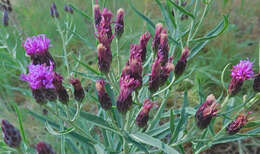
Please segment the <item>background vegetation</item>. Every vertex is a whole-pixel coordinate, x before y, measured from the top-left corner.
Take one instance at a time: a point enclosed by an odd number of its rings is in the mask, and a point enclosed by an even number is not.
[[[59,145],[56,144],[58,139],[50,135],[46,130],[44,125],[27,113],[27,109],[33,110],[42,113],[43,108],[36,104],[33,99],[27,96],[32,94],[25,83],[19,81],[19,77],[21,70],[26,71],[25,67],[29,62],[29,58],[25,56],[25,52],[21,44],[28,36],[36,35],[43,32],[51,41],[52,47],[50,51],[58,63],[58,71],[68,80],[69,76],[65,72],[62,54],[62,41],[56,27],[55,20],[49,16],[49,8],[52,1],[46,0],[12,0],[13,11],[10,14],[11,23],[9,27],[0,26],[0,33],[1,39],[5,37],[7,33],[10,33],[9,37],[6,42],[0,42],[0,119],[7,119],[18,126],[16,114],[10,104],[15,103],[18,105],[22,114],[24,127],[31,144],[34,144],[41,140],[45,140],[52,144],[57,151]],[[260,16],[259,11],[260,1],[256,0],[215,0],[203,25],[198,34],[204,34],[214,27],[224,14],[228,14],[229,20],[229,25],[227,31],[216,39],[207,44],[197,56],[189,62],[190,67],[185,71],[189,71],[196,65],[196,69],[189,78],[184,81],[181,86],[176,87],[175,97],[170,97],[168,107],[173,105],[180,106],[183,100],[177,98],[183,96],[183,87],[190,87],[188,99],[191,103],[195,105],[199,104],[198,89],[198,84],[204,97],[213,92],[219,98],[222,94],[222,87],[220,79],[221,73],[227,63],[235,64],[246,57],[255,62],[254,68],[254,72],[258,72],[259,68],[257,64],[259,64],[258,52],[259,48],[258,42],[260,37]],[[67,45],[69,54],[68,59],[71,67],[77,64],[73,55],[75,55],[83,61],[97,69],[97,57],[94,48],[96,43],[94,38],[93,27],[92,23],[78,14],[69,15],[64,12],[63,8],[65,4],[72,4],[87,14],[92,15],[91,0],[75,0],[71,1],[55,0],[61,19],[72,18],[75,29],[74,36],[71,42]],[[140,18],[129,4],[128,0],[103,0],[103,4],[115,13],[118,8],[124,8],[126,12],[126,27],[124,35],[124,39],[120,43],[120,54],[124,63],[128,57],[129,49],[129,45],[133,43],[137,43],[140,35],[147,30],[147,23]],[[159,8],[154,0],[133,0],[133,5],[141,12],[150,18],[155,23],[163,21]],[[253,142],[250,147],[241,145],[241,141],[229,144],[237,149],[241,148],[245,151],[250,152],[250,148],[256,149],[260,142],[256,139],[259,143]],[[75,72],[71,75],[81,77],[84,88],[90,92],[94,93],[94,85],[90,85],[86,79]],[[97,112],[96,104],[88,99],[84,106],[85,111]],[[241,96],[252,93],[251,86],[253,81],[248,80],[242,90]],[[256,105],[253,114],[257,117],[260,115],[259,110],[260,105]],[[79,66],[76,71],[79,72],[84,72],[84,67]],[[227,85],[230,78],[227,74],[224,79]],[[16,59],[7,54],[6,50],[12,52]],[[112,46],[112,51],[115,55],[115,46]],[[188,26],[185,20],[182,27]],[[71,23],[62,23],[63,26]],[[189,150],[187,144],[187,151]]]

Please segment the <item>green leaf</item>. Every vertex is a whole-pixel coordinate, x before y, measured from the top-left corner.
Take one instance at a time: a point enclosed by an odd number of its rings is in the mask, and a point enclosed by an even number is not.
[[[173,3],[174,8],[175,7],[181,12],[189,16],[194,19],[195,19],[194,15],[188,11],[184,8],[175,3],[175,2],[171,0],[169,1],[172,5]]]
[[[138,142],[139,142],[149,145],[156,147],[168,154],[178,154],[180,153],[168,145],[164,143],[159,140],[148,135],[140,132],[138,132],[134,134],[130,134],[130,136]]]
[[[171,133],[174,133],[174,119],[173,110],[170,110],[170,127]]]
[[[199,43],[195,44],[195,46],[191,49],[190,54],[188,58],[188,60],[189,60],[197,54],[210,40],[211,39],[206,39],[206,40],[198,42]],[[224,15],[224,19],[212,30],[207,34],[206,33],[205,38],[207,38],[213,36],[214,36],[220,32],[225,28],[226,17]]]
[[[260,120],[256,120],[258,121],[251,121],[247,123],[244,127],[244,128],[248,128],[255,127],[260,125]]]
[[[209,40],[214,38],[218,36],[224,32],[227,28],[229,24],[228,18],[225,16],[224,17],[224,26],[219,30],[215,33],[209,36],[207,35],[204,37],[191,40],[191,42],[197,42]]]
[[[180,133],[181,132],[185,131],[184,130],[183,127],[185,127],[188,115],[187,115],[185,111],[186,111],[185,109],[188,105],[187,91],[185,91],[184,96],[184,102],[182,106],[182,112],[181,110],[180,120],[179,120],[177,125],[171,138],[170,143],[172,143],[177,140]]]
[[[226,90],[224,79],[224,77],[226,70],[230,64],[230,63],[226,65],[223,70],[221,74],[221,82],[224,89]]]
[[[81,15],[86,18],[87,18],[87,21],[88,19],[91,23],[92,19],[91,17],[90,17],[85,13],[81,10],[71,4],[68,5],[73,8],[74,11],[75,9],[75,12]]]
[[[58,136],[59,135],[64,135],[69,133],[75,130],[75,128],[73,127],[60,131],[58,131],[54,130],[48,122],[47,120],[45,123],[45,126],[47,130],[50,134]]]
[[[126,141],[132,143],[136,146],[142,151],[143,151],[147,154],[149,153],[147,149],[144,145],[140,143],[135,141],[135,140],[130,137],[128,133],[124,132],[124,137]]]
[[[19,123],[20,131],[22,138],[25,144],[28,145],[27,138],[26,138],[23,126],[22,121],[22,117],[20,112],[16,104],[17,103],[13,103],[13,106],[15,109]]]
[[[140,12],[133,6],[132,1],[133,0],[129,0],[130,7],[134,10],[135,13],[145,20],[148,24],[149,25],[154,29],[155,29],[155,24],[147,17]]]
[[[87,78],[95,82],[101,78],[103,77],[101,76],[93,75],[81,72],[73,71],[71,71],[77,74]]]

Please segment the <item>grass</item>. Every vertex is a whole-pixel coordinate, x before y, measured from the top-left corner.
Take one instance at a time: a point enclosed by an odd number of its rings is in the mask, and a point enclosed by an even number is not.
[[[16,0],[13,4],[13,11],[10,15],[14,18],[13,25],[18,29],[15,31],[12,26],[5,28],[1,27],[1,35],[3,38],[5,33],[11,33],[10,37],[6,43],[11,47],[9,52],[16,52],[16,58],[15,60],[6,53],[8,49],[0,49],[0,117],[9,120],[18,126],[18,121],[16,118],[14,110],[9,103],[14,102],[18,104],[21,109],[26,134],[32,144],[42,140],[46,140],[54,145],[57,150],[59,145],[55,144],[59,139],[48,134],[43,125],[27,114],[25,108],[39,112],[42,112],[43,107],[39,107],[30,97],[26,97],[30,92],[25,84],[18,80],[22,69],[29,63],[28,58],[24,56],[24,51],[20,44],[28,36],[36,35],[40,33],[46,34],[51,40],[53,47],[49,50],[57,60],[58,70],[62,75],[66,75],[66,71],[63,63],[62,52],[62,42],[55,26],[55,22],[49,15],[49,7],[52,1]],[[244,59],[248,58],[257,64],[259,63],[258,52],[258,44],[260,33],[258,29],[260,15],[257,16],[259,1],[247,1],[246,5],[242,5],[236,0],[230,1],[218,1],[214,3],[198,34],[205,34],[209,29],[209,27],[214,27],[223,14],[229,13],[230,24],[227,31],[215,40],[210,42],[192,61],[189,61],[189,67],[186,71],[191,71],[193,66],[197,66],[195,72],[183,84],[190,87],[189,100],[195,105],[199,104],[197,93],[197,81],[199,81],[202,90],[205,96],[213,92],[217,97],[221,96],[222,88],[220,79],[221,73],[226,64],[230,63],[234,64],[238,63],[240,59]],[[120,42],[121,67],[123,67],[124,63],[128,57],[129,48],[129,44],[137,43],[140,35],[147,29],[148,25],[138,16],[134,12],[129,5],[127,0],[120,1],[120,3],[115,0],[111,2],[106,1],[105,5],[115,13],[117,9],[121,7],[126,10],[126,27],[124,35],[125,39]],[[93,32],[93,25],[79,14],[67,15],[63,10],[64,2],[60,0],[55,1],[60,13],[60,17],[61,25],[64,27],[63,19],[67,19],[72,20],[76,30],[75,32],[79,34],[95,47],[96,45]],[[74,37],[67,47],[69,54],[68,59],[71,67],[77,64],[70,54],[74,54],[81,57],[81,60],[97,69],[97,60],[95,51],[77,37]],[[156,23],[162,21],[160,11],[154,0],[145,0],[141,2],[138,0],[133,0],[135,7],[149,17]],[[91,15],[91,0],[75,0],[70,3],[84,11],[87,15]],[[251,80],[244,85],[241,93],[245,95],[252,93],[252,88],[249,87]],[[86,110],[96,112],[95,104],[88,101],[84,108]],[[225,84],[227,85],[230,79],[228,70],[225,76]],[[89,87],[88,81],[79,76],[83,80],[83,84],[85,88]],[[181,86],[176,88],[177,94],[182,96]],[[84,67],[79,66],[76,71],[83,72],[85,71]],[[116,55],[116,45],[112,46],[112,54]],[[182,101],[175,97],[176,105],[180,105]],[[259,70],[256,64],[254,68],[256,74]],[[90,86],[90,92],[94,92],[92,84]],[[186,21],[183,21],[183,27],[187,27]],[[255,117],[260,114],[255,112]],[[116,60],[112,64],[116,66]],[[180,51],[175,54],[179,55]],[[170,94],[172,97],[176,95]]]

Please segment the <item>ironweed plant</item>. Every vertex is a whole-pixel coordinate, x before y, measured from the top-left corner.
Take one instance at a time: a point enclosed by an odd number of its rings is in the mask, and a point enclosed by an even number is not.
[[[1,34],[1,48],[5,48],[11,60],[19,64],[17,69],[21,74],[18,82],[27,82],[31,92],[22,93],[32,98],[46,111],[42,115],[28,108],[27,112],[35,118],[45,123],[46,131],[58,138],[60,150],[56,152],[48,141],[42,141],[32,146],[29,141],[23,128],[21,113],[15,103],[11,103],[17,114],[19,122],[19,130],[6,120],[2,120],[1,125],[4,138],[0,145],[1,150],[22,153],[36,153],[40,154],[69,153],[167,153],[171,154],[184,153],[184,145],[191,144],[193,153],[199,153],[215,144],[224,143],[243,139],[253,136],[260,136],[259,121],[253,121],[254,117],[250,116],[251,107],[260,99],[259,89],[259,73],[253,71],[254,63],[245,57],[231,69],[231,79],[229,85],[225,84],[224,77],[231,64],[227,64],[219,78],[224,87],[221,97],[215,98],[214,90],[205,98],[201,93],[201,87],[198,85],[199,104],[194,106],[188,99],[189,88],[185,87],[181,94],[183,102],[181,107],[173,106],[167,109],[166,105],[171,93],[176,93],[176,87],[185,81],[194,71],[199,70],[199,66],[192,65],[191,60],[204,48],[207,43],[222,34],[228,27],[228,17],[224,16],[217,26],[203,35],[198,33],[212,4],[212,0],[193,0],[188,2],[169,0],[163,3],[159,0],[154,0],[161,11],[163,20],[156,24],[150,19],[139,11],[130,0],[128,2],[132,10],[147,23],[147,30],[136,39],[138,43],[129,45],[129,56],[127,61],[122,61],[120,46],[124,42],[126,22],[128,14],[122,7],[117,12],[113,12],[96,1],[92,0],[93,13],[92,17],[71,4],[64,5],[64,12],[60,11],[62,7],[52,3],[50,7],[50,17],[56,25],[62,42],[62,56],[61,54],[62,64],[58,64],[51,52],[51,38],[43,34],[29,37],[21,42],[26,55],[31,59],[26,69],[24,61],[16,57],[15,47],[12,51],[6,41],[9,35],[7,30]],[[69,52],[66,48],[73,37],[81,40],[97,53],[97,69],[84,62],[81,57]],[[77,32],[71,16],[78,14],[93,24],[93,38],[97,41],[95,46]],[[253,80],[251,87],[255,91],[249,96],[242,96],[239,92],[245,80]],[[94,101],[97,112],[86,112],[83,108],[86,102]],[[9,10],[3,6],[3,26],[9,27],[7,14]],[[69,14],[64,23],[59,17],[64,13]],[[85,88],[83,83],[87,81],[91,84],[90,88]],[[241,102],[234,102],[234,97],[240,97]],[[60,66],[66,69],[65,73],[60,73]],[[87,73],[81,72],[79,66],[83,68]],[[75,66],[70,61],[76,61]],[[184,21],[187,26],[182,26]],[[242,128],[248,128],[242,132]]]

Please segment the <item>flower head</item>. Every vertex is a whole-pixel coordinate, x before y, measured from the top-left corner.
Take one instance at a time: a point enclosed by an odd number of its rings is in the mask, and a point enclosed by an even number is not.
[[[147,99],[144,101],[144,104],[141,111],[139,113],[136,119],[136,125],[137,123],[138,127],[142,127],[146,126],[149,119],[149,113],[151,108],[153,107],[155,103],[150,101],[151,100]]]
[[[175,74],[177,75],[181,75],[184,71],[187,64],[187,59],[189,55],[189,50],[186,46],[183,50],[182,54],[180,58],[177,62],[175,68]]]
[[[231,71],[231,74],[232,78],[236,79],[237,80],[241,80],[243,81],[254,77],[254,73],[252,69],[253,63],[248,60],[241,60],[239,64],[235,65]]]
[[[23,74],[21,75],[20,79],[24,81],[27,81],[32,89],[46,88],[46,89],[50,88],[54,88],[52,82],[54,78],[53,65],[49,66],[44,65],[46,64],[43,64],[39,65],[30,65],[28,66],[29,70],[29,73],[27,75]]]
[[[56,154],[52,148],[51,145],[44,142],[39,142],[36,146],[36,148],[37,154]]]
[[[44,34],[40,34],[36,36],[28,37],[22,45],[23,45],[27,55],[40,54],[44,53],[49,50],[48,49],[50,45],[50,41]]]
[[[146,54],[147,50],[146,47],[148,42],[151,37],[151,34],[149,32],[145,32],[140,38],[139,40],[139,44],[141,51],[140,50],[142,62],[144,62],[146,58]]]
[[[155,34],[152,41],[152,47],[155,52],[157,52],[160,42],[160,35],[163,29],[163,25],[160,23],[158,23],[157,25],[156,23]]]
[[[55,72],[53,82],[52,82],[55,88],[58,95],[59,101],[66,105],[67,105],[69,100],[69,96],[65,88],[62,84],[63,77],[59,74]]]
[[[160,44],[159,44],[157,56],[160,60],[161,65],[164,66],[168,60],[169,49],[168,40],[168,35],[166,34],[166,30],[162,30],[160,37]]]
[[[21,142],[21,138],[19,130],[16,128],[10,123],[6,120],[2,120],[2,122],[1,126],[3,134],[4,140],[5,143],[9,146],[13,148],[19,147],[19,146]]]
[[[158,90],[160,86],[160,77],[161,67],[160,60],[158,57],[154,62],[152,66],[152,72],[149,79],[149,90],[152,92],[154,92]]]
[[[100,103],[102,108],[106,110],[109,109],[111,109],[112,105],[112,101],[105,89],[105,82],[103,78],[102,79],[97,81],[96,83],[96,87],[98,95],[98,99]]]
[[[160,74],[160,85],[163,85],[167,80],[170,74],[174,69],[174,66],[172,62],[173,58],[174,57],[171,57],[167,60],[169,61],[165,64],[166,65],[162,67],[162,70]]]
[[[96,29],[98,27],[100,23],[102,18],[101,13],[99,6],[100,5],[95,4],[97,5],[94,5],[94,17]]]
[[[75,100],[79,101],[77,102],[82,102],[83,98],[84,100],[85,94],[84,89],[82,87],[80,80],[77,78],[72,78],[71,77],[70,82],[73,86],[74,88],[74,94]]]
[[[124,31],[124,11],[121,7],[117,12],[117,17],[115,23],[115,34],[119,40],[119,38],[120,38]]]
[[[108,73],[110,69],[110,67],[112,60],[112,52],[111,54],[110,48],[105,47],[103,44],[99,44],[97,48],[98,56],[98,62],[99,70],[103,73]]]
[[[239,114],[236,119],[229,124],[226,129],[227,132],[231,135],[233,135],[239,132],[242,127],[247,123],[249,119],[248,118],[248,114],[250,114],[250,112],[247,114]]]
[[[201,129],[205,129],[209,125],[212,118],[213,117],[217,115],[218,111],[216,107],[218,106],[217,102],[216,101],[215,96],[212,94],[208,96],[205,102],[201,105],[197,111],[195,116],[197,121],[197,126]]]

